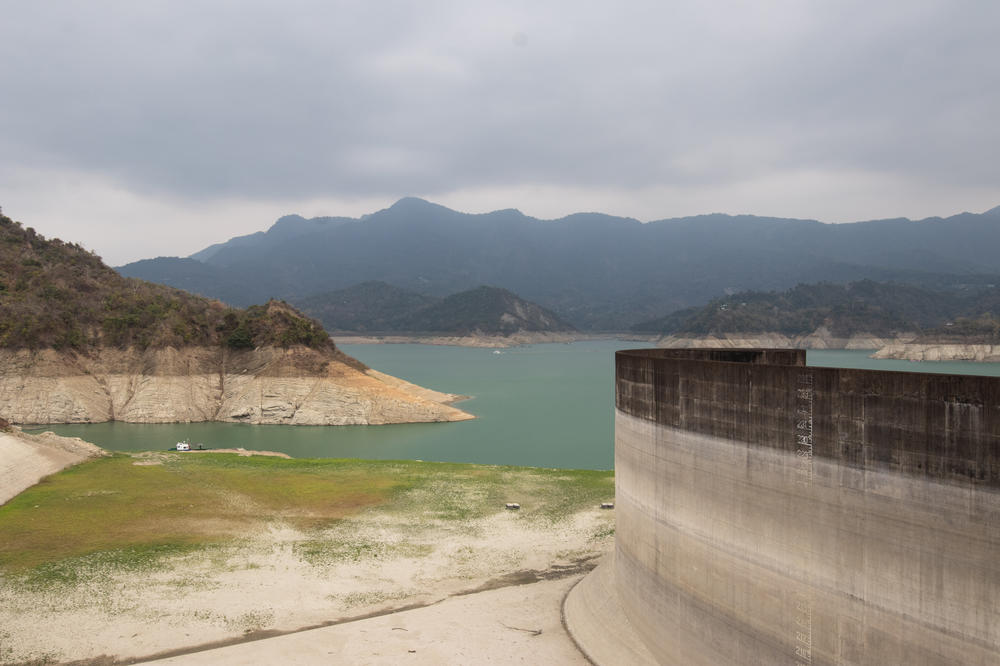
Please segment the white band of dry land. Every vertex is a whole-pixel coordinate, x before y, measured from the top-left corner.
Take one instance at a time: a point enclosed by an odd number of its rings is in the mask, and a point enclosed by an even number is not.
[[[0,506],[27,488],[37,483],[44,477],[89,458],[106,455],[100,448],[80,439],[59,437],[49,432],[38,435],[29,435],[12,428],[11,432],[0,433]]]

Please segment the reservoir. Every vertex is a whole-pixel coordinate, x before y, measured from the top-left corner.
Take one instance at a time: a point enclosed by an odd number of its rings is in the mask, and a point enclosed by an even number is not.
[[[62,435],[77,436],[113,451],[164,450],[185,439],[214,448],[235,448],[280,451],[297,458],[339,458],[400,459],[601,470],[613,469],[614,351],[650,345],[632,341],[602,340],[560,344],[531,345],[501,350],[408,344],[390,345],[344,345],[339,348],[376,369],[439,391],[473,396],[456,406],[477,416],[476,420],[454,423],[365,426],[257,426],[221,423],[164,424],[155,425],[120,423],[31,427],[26,430],[51,430]],[[808,352],[809,365],[1000,376],[1000,363],[918,362],[869,359],[870,351],[818,350]]]

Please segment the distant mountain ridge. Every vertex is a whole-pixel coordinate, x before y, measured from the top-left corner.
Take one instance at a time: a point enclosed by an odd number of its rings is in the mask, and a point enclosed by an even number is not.
[[[543,307],[525,300],[505,289],[485,286],[451,295],[443,299],[434,298],[377,281],[369,281],[345,289],[312,296],[297,302],[304,311],[318,318],[329,331],[423,333],[458,336],[478,335],[495,336],[509,336],[517,333],[558,332],[574,331],[574,327]]]
[[[298,306],[321,321],[328,331],[372,332],[396,330],[394,322],[422,308],[438,302],[438,299],[394,286],[381,281],[367,281],[344,289],[320,293],[297,301]]]
[[[682,337],[770,334],[804,337],[822,328],[838,339],[865,334],[890,338],[903,333],[923,333],[925,337],[982,342],[1000,342],[998,335],[1000,311],[1000,287],[989,285],[942,292],[905,284],[881,283],[865,280],[844,285],[830,284],[802,284],[783,292],[743,292],[715,299],[703,307],[680,310],[667,316],[635,325],[632,330],[639,333],[671,335]]]
[[[388,208],[357,219],[286,216],[268,230],[211,246],[187,259],[161,258],[140,261],[118,268],[127,275],[181,287],[240,306],[277,297],[293,302],[374,279],[437,298],[486,284],[505,288],[550,310],[579,328],[595,330],[625,330],[634,324],[729,293],[751,290],[778,290],[811,282],[894,281],[937,287],[995,280],[1000,271],[1000,209],[917,221],[894,219],[833,225],[807,220],[714,214],[649,222],[595,213],[579,213],[556,220],[538,220],[511,208],[473,216],[418,199],[406,198]]]

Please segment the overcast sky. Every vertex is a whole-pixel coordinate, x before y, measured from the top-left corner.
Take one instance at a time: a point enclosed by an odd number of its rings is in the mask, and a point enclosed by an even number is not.
[[[187,255],[211,243],[267,228],[281,214],[358,216],[386,207],[402,196],[419,196],[468,213],[515,207],[530,215],[551,218],[578,211],[597,211],[649,220],[712,212],[805,217],[829,222],[981,212],[1000,203],[1000,3],[995,0],[806,0],[599,2],[288,1],[89,0],[85,2],[0,0],[0,203],[5,213],[46,235],[82,243],[115,265],[157,255]]]

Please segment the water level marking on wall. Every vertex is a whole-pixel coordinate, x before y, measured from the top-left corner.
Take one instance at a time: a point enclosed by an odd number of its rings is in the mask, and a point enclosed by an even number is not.
[[[794,596],[795,616],[795,650],[796,661],[799,666],[812,664],[812,627],[813,601],[811,593],[796,592]]]
[[[795,391],[795,478],[797,484],[807,487],[812,483],[814,477],[813,420],[814,378],[810,372],[797,375]],[[793,599],[794,609],[794,625],[792,633],[794,638],[794,651],[797,664],[804,666],[811,664],[813,639],[812,631],[813,599],[810,588],[805,587],[806,592],[796,592]]]
[[[813,399],[814,393],[813,374],[799,374],[796,381],[795,408],[795,448],[796,458],[795,476],[797,483],[808,484],[813,480]]]

